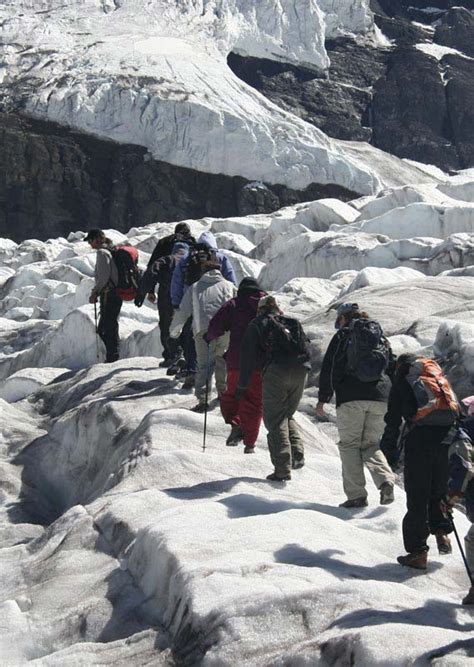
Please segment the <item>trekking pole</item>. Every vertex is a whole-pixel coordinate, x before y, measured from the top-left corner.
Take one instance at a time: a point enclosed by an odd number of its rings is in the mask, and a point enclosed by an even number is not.
[[[98,362],[99,360],[99,352],[98,331],[98,325],[97,306],[97,302],[94,302],[94,314],[95,324],[96,344],[96,356]]]
[[[474,587],[474,579],[473,574],[471,571],[464,551],[457,531],[451,511],[447,511],[447,516],[453,530],[465,567],[467,573],[471,583]]]
[[[207,419],[208,406],[209,386],[209,380],[210,372],[209,374],[210,358],[210,348],[208,343],[207,356],[206,379],[205,401],[204,422],[203,443],[203,447],[202,451],[205,452],[206,446]]]

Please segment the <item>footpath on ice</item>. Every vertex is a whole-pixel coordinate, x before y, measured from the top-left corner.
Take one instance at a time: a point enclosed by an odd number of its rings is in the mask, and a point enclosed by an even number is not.
[[[472,657],[473,612],[459,604],[469,584],[458,552],[442,558],[431,548],[428,574],[414,574],[398,565],[395,557],[403,552],[401,530],[406,496],[399,487],[394,505],[382,507],[369,480],[369,506],[356,512],[337,507],[344,498],[334,423],[315,423],[316,384],[322,356],[334,331],[334,306],[343,301],[356,301],[383,326],[395,352],[418,351],[439,357],[460,398],[473,393],[474,363],[474,189],[471,171],[433,185],[407,186],[347,203],[326,199],[290,207],[268,215],[189,221],[193,235],[210,229],[235,268],[238,281],[249,275],[273,292],[286,314],[300,318],[311,340],[313,370],[297,417],[305,434],[306,464],[285,486],[276,487],[264,479],[271,469],[263,426],[254,457],[224,445],[229,431],[214,402],[209,416],[206,452],[202,451],[203,416],[189,412],[196,400],[156,366],[161,352],[155,307],[125,305],[120,318],[121,360],[113,364],[98,364],[93,311],[87,301],[92,286],[95,257],[79,232],[45,242],[0,240],[0,613],[0,661],[2,665],[132,664],[279,665],[389,665],[412,664],[467,665]],[[144,267],[158,239],[172,232],[174,224],[156,224],[122,233],[106,230],[115,243],[126,240],[138,249]],[[465,516],[456,511],[456,523],[461,536],[468,530]]]
[[[330,664],[398,664],[463,647],[474,629],[472,614],[458,603],[467,583],[460,556],[439,557],[432,548],[428,574],[416,575],[395,563],[401,548],[400,524],[404,511],[404,494],[400,488],[393,506],[380,507],[376,489],[369,481],[369,507],[357,512],[336,507],[343,497],[336,447],[328,433],[301,412],[298,416],[307,446],[306,464],[283,489],[263,479],[271,467],[262,428],[255,457],[245,456],[240,448],[225,448],[226,427],[216,406],[209,415],[206,451],[202,451],[203,417],[189,412],[193,396],[176,390],[176,382],[157,369],[155,358],[134,358],[66,374],[21,402],[1,405],[6,425],[3,449],[23,478],[16,480],[20,501],[10,503],[11,546],[2,549],[2,644],[10,646],[6,664],[20,664],[37,657],[36,664],[71,664],[92,650],[88,642],[111,642],[110,651],[118,650],[116,642],[133,635],[144,653],[150,650],[150,634],[163,661],[172,654],[187,663],[222,664],[312,664],[321,656]],[[49,528],[21,524],[20,514],[33,509]],[[467,521],[457,513],[456,521],[461,534],[467,529]],[[119,653],[123,658],[131,648],[124,643]]]

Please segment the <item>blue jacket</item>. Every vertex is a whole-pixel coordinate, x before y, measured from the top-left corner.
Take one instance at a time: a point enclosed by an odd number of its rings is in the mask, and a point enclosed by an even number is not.
[[[184,293],[189,286],[185,284],[186,269],[189,261],[189,253],[179,261],[174,270],[171,282],[171,299],[173,307],[178,308],[183,297]],[[212,232],[204,232],[197,240],[197,244],[204,244],[215,251],[215,256],[220,265],[221,272],[224,278],[230,281],[235,285],[236,283],[236,277],[231,263],[227,257],[217,249],[217,244]]]
[[[464,420],[461,427],[457,429],[454,437],[449,449],[449,475],[448,490],[450,494],[464,496],[467,515],[470,521],[474,522],[474,416],[470,416]]]

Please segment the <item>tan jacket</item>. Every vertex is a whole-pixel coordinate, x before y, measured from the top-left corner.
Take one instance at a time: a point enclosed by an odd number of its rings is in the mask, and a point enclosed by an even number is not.
[[[92,291],[93,294],[98,295],[117,285],[118,283],[118,271],[109,249],[102,248],[97,251],[97,256],[95,270],[95,285]]]

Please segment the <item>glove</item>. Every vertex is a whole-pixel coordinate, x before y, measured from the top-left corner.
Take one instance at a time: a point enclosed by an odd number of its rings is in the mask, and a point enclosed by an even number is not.
[[[240,401],[242,397],[246,390],[246,389],[247,388],[238,386],[236,389],[234,396],[234,397],[236,401]]]

